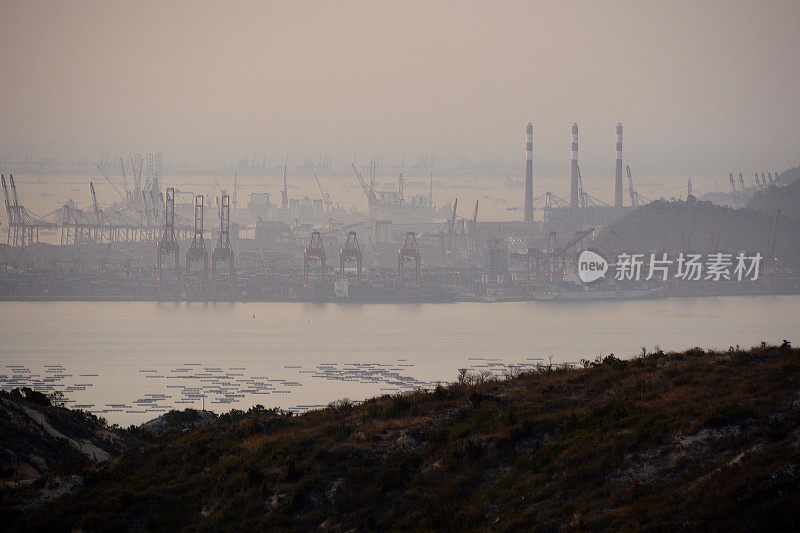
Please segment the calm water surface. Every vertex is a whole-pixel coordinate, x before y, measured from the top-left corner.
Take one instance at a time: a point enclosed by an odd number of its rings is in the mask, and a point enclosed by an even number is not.
[[[676,350],[692,347],[723,348],[738,344],[746,348],[760,342],[800,341],[800,296],[757,297],[753,296],[616,302],[557,303],[553,302],[424,304],[420,305],[319,305],[296,303],[240,303],[228,304],[125,302],[0,302],[0,388],[29,384],[46,391],[61,390],[71,406],[79,406],[120,424],[141,423],[171,408],[202,407],[220,412],[259,404],[298,411],[346,397],[353,400],[455,380],[459,367],[500,373],[509,365],[528,367],[538,364],[573,362],[611,353],[628,357],[640,352],[642,347]]]

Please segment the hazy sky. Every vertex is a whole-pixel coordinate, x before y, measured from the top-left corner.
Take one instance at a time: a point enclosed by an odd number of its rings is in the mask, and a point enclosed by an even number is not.
[[[34,148],[37,155],[55,155],[65,158],[98,157],[101,149],[165,152],[165,158],[230,164],[244,152],[266,153],[272,165],[283,158],[333,152],[339,162],[358,154],[383,153],[388,160],[429,151],[444,165],[463,155],[474,161],[494,153],[521,163],[524,124],[534,121],[536,160],[568,164],[570,124],[580,122],[582,162],[613,168],[615,123],[624,122],[626,158],[707,158],[738,166],[781,169],[800,160],[800,2],[551,2],[341,2],[14,2],[0,1],[0,157],[15,158]]]

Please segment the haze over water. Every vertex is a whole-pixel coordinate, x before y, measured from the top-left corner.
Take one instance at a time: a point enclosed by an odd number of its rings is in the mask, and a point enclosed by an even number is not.
[[[339,162],[379,152],[398,164],[403,154],[435,153],[440,169],[466,156],[471,162],[496,153],[506,161],[522,161],[523,125],[533,120],[535,163],[559,163],[568,170],[570,124],[581,125],[581,171],[613,171],[614,126],[624,122],[626,159],[653,165],[653,173],[697,174],[713,168],[724,176],[732,169],[782,170],[796,164],[800,140],[797,101],[800,67],[796,37],[800,8],[796,1],[660,2],[584,2],[506,1],[482,3],[448,2],[207,2],[30,2],[5,1],[0,7],[0,95],[0,160],[47,157],[96,160],[102,149],[148,153],[163,152],[169,161],[232,165],[244,153],[267,154],[270,167],[284,160],[302,161],[306,154],[336,153]]]
[[[750,296],[746,297],[674,298],[664,300],[563,303],[556,302],[423,304],[417,305],[358,305],[283,303],[28,302],[0,302],[0,387],[36,384],[38,388],[62,390],[72,406],[80,406],[121,425],[144,422],[171,408],[205,407],[219,413],[235,408],[246,409],[255,404],[301,410],[346,397],[354,400],[455,381],[460,368],[501,373],[511,364],[528,369],[540,364],[574,362],[612,353],[628,358],[658,345],[663,349],[750,347],[764,341],[771,343],[800,339],[800,296]]]

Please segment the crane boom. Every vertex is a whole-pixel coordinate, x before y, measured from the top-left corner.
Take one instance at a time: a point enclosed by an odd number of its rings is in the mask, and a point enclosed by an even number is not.
[[[330,206],[332,202],[331,203],[330,195],[324,189],[316,173],[313,173],[314,178],[321,195],[324,206]]]
[[[92,200],[93,208],[96,220],[99,224],[103,224],[102,223],[101,213],[97,203],[96,195],[94,186],[92,181],[90,183],[90,188]]]
[[[633,206],[637,206],[637,201],[632,182],[632,179],[629,165],[626,165],[626,171],[628,179],[629,185],[629,194],[632,207]]]
[[[448,249],[452,249],[452,241],[454,230],[454,226],[456,218],[457,203],[458,199],[456,198],[454,203],[451,217],[448,222]]]
[[[128,191],[127,180],[125,172],[124,163],[122,156],[120,156],[120,161],[122,174],[123,186],[125,197],[125,201],[127,204],[128,196]]]
[[[120,190],[118,186],[107,176],[103,170],[100,165],[96,165],[96,167],[107,182],[110,184],[117,194],[119,194],[123,201],[125,200],[125,196]]]
[[[8,218],[9,228],[13,222],[14,218],[14,213],[10,202],[8,188],[4,176],[0,175],[0,180],[2,183],[3,195]]]
[[[780,209],[777,209],[774,220],[773,225],[771,236],[769,244],[769,249],[768,258],[773,261],[774,255],[774,251],[776,235],[777,228],[779,223],[780,215]]]
[[[376,205],[378,202],[373,188],[367,184],[364,178],[361,174],[356,168],[354,163],[351,163],[351,167],[352,167],[360,184],[361,185],[365,195],[367,196],[368,202],[370,206]]]
[[[14,180],[13,175],[10,175],[9,178],[10,182],[10,186],[12,193],[13,204],[12,205],[14,209],[15,214],[19,215],[19,205],[18,200],[17,193]]]
[[[580,231],[574,233],[567,242],[556,251],[556,255],[561,255],[574,246],[589,235],[594,232],[595,228],[587,228],[587,229]]]

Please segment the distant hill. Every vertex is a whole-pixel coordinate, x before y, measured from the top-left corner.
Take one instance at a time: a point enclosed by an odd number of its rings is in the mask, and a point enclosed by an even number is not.
[[[776,173],[776,177],[775,178],[778,183],[782,185],[788,185],[800,179],[800,167],[793,167],[779,174]]]
[[[717,250],[733,252],[744,251],[751,252],[756,251],[767,252],[774,222],[774,213],[769,215],[754,209],[736,209],[716,205],[709,202],[655,201],[626,215],[601,232],[600,239],[610,231],[616,232],[622,239],[622,245],[631,248],[616,251],[646,251],[651,250],[680,251],[680,232],[688,233],[694,211],[695,221],[689,250],[705,253],[708,233],[717,227],[721,214],[725,212]],[[782,213],[776,236],[775,255],[788,264],[800,264],[800,220],[786,216]]]
[[[771,187],[767,189],[755,192],[753,196],[746,206],[767,214],[774,214],[777,209],[781,209],[781,216],[791,217],[800,219],[800,178],[800,168],[794,168],[781,173],[781,182],[788,185]]]
[[[35,487],[0,492],[0,518],[4,531],[278,530],[321,531],[451,530],[466,531],[632,530],[798,531],[800,525],[800,352],[786,342],[781,346],[708,353],[698,348],[684,352],[643,354],[629,361],[610,356],[587,363],[583,369],[546,368],[497,381],[465,374],[459,382],[433,391],[380,397],[355,406],[344,400],[300,416],[259,408],[222,415],[210,424],[125,454],[103,468],[90,465],[79,471],[83,485],[53,500],[37,513],[25,509]]]

